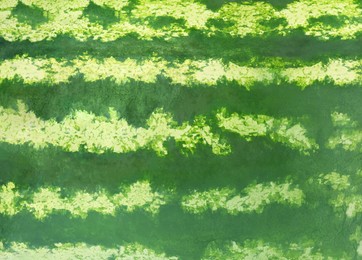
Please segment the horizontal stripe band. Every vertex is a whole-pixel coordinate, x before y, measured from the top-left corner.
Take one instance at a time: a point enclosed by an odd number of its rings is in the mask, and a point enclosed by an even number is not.
[[[137,243],[128,244],[112,248],[106,248],[101,246],[89,245],[82,243],[57,243],[50,247],[37,247],[39,248],[30,247],[24,243],[14,242],[6,247],[0,242],[0,258],[5,260],[16,259],[68,259],[66,260],[75,259],[92,259],[96,260],[107,259],[130,259],[165,260],[175,260],[179,257],[167,257],[165,253],[157,253],[153,250],[145,247]]]
[[[147,128],[136,128],[128,124],[125,119],[119,119],[117,112],[112,108],[108,109],[110,117],[99,116],[83,111],[77,111],[67,117],[59,123],[52,119],[45,121],[39,118],[32,112],[27,112],[26,107],[19,100],[18,111],[0,107],[0,142],[21,145],[27,143],[38,149],[51,145],[71,152],[84,151],[100,154],[109,151],[116,153],[126,153],[144,149],[154,150],[159,155],[164,155],[168,153],[163,143],[172,138],[179,144],[184,152],[194,152],[197,146],[201,144],[211,146],[213,154],[220,155],[230,154],[231,150],[230,145],[220,140],[219,136],[213,133],[204,116],[197,116],[192,125],[185,121],[180,127],[173,119],[172,115],[161,110],[155,110],[147,121]],[[306,137],[306,130],[299,124],[293,124],[288,118],[276,119],[262,115],[254,117],[250,116],[240,117],[234,114],[230,117],[226,117],[226,108],[216,115],[219,121],[219,126],[226,130],[239,133],[242,137],[248,140],[255,136],[261,136],[268,135],[273,141],[278,142],[306,154],[319,148],[313,140]]]
[[[244,191],[245,195],[243,196],[235,195],[235,191],[227,188],[221,189],[215,189],[204,192],[195,192],[190,195],[184,197],[182,203],[182,207],[188,212],[199,214],[209,210],[216,211],[221,209],[224,210],[230,214],[237,214],[243,212],[254,212],[261,213],[268,204],[275,203],[286,204],[290,205],[301,206],[304,201],[304,195],[301,189],[290,187],[290,183],[278,184],[272,182],[266,185],[260,184],[249,186]]]
[[[203,144],[211,146],[213,154],[228,154],[231,148],[227,144],[220,142],[218,135],[212,133],[210,126],[206,124],[204,117],[197,117],[192,125],[186,122],[179,126],[173,119],[171,115],[160,110],[155,110],[147,121],[147,128],[136,128],[130,125],[123,119],[119,119],[116,111],[111,107],[109,111],[110,117],[96,116],[94,114],[83,111],[78,111],[73,114],[68,116],[60,123],[53,120],[44,121],[36,117],[34,113],[28,112],[23,104],[19,102],[19,111],[9,110],[0,107],[0,121],[3,122],[0,127],[0,141],[15,144],[21,144],[30,143],[34,148],[38,149],[51,145],[62,148],[67,151],[74,152],[85,150],[88,152],[100,154],[109,151],[116,153],[126,153],[136,151],[140,149],[147,149],[154,150],[159,156],[168,154],[163,144],[171,138],[181,145],[184,152],[193,152],[198,144]]]
[[[119,85],[132,80],[148,83],[155,83],[159,77],[168,78],[172,84],[179,84],[189,86],[200,84],[212,86],[224,81],[237,83],[247,88],[257,83],[268,84],[279,84],[284,81],[304,88],[314,83],[328,81],[338,86],[351,85],[360,85],[362,81],[362,60],[343,60],[339,59],[331,60],[326,64],[320,62],[310,66],[291,67],[279,62],[266,64],[262,67],[252,67],[240,66],[234,63],[224,63],[219,59],[199,60],[186,60],[182,62],[168,62],[160,58],[156,58],[140,61],[133,59],[127,59],[123,61],[119,61],[111,57],[99,60],[86,56],[71,60],[57,60],[53,58],[46,59],[38,58],[20,57],[3,61],[0,65],[0,80],[8,80],[21,79],[27,84],[41,83],[56,84],[67,82],[73,77],[81,74],[86,82],[93,82],[99,80],[111,79]]]
[[[332,37],[340,37],[344,39],[354,38],[362,31],[361,18],[361,9],[353,0],[335,1],[317,1],[303,0],[289,4],[286,8],[280,11],[275,10],[270,4],[260,2],[252,4],[227,3],[216,12],[207,9],[206,5],[190,0],[186,1],[176,0],[166,2],[145,0],[141,1],[129,11],[124,10],[128,5],[128,1],[92,1],[96,6],[114,9],[114,18],[119,21],[105,28],[100,24],[89,20],[83,13],[91,1],[86,0],[75,3],[67,0],[54,2],[31,0],[20,1],[28,7],[37,7],[44,12],[47,22],[38,25],[33,29],[31,25],[20,22],[12,14],[11,9],[16,7],[18,1],[7,1],[0,6],[0,35],[9,41],[26,40],[35,41],[48,40],[60,35],[69,35],[81,41],[91,38],[106,41],[111,41],[135,32],[139,38],[146,39],[157,37],[170,38],[174,37],[187,36],[191,30],[199,30],[209,36],[219,33],[223,33],[236,37],[244,37],[248,35],[262,35],[276,31],[281,35],[287,35],[291,30],[302,28],[306,35],[312,35],[324,39]],[[161,28],[150,27],[149,19],[169,17],[177,21],[181,19],[182,23],[171,22]],[[312,23],[310,19],[317,19],[332,15],[342,25],[334,26],[319,21]],[[279,20],[278,26],[264,23],[269,20]],[[215,21],[226,24],[219,28],[215,25]],[[346,20],[339,20],[342,15]]]
[[[180,202],[173,190],[166,190],[159,192],[152,191],[151,184],[147,181],[138,182],[126,187],[122,187],[120,193],[111,195],[102,190],[92,194],[84,191],[76,191],[71,194],[66,196],[61,194],[70,193],[56,187],[46,187],[40,188],[35,191],[18,191],[12,182],[2,186],[0,190],[0,214],[12,216],[24,211],[32,213],[36,219],[41,220],[54,213],[61,212],[67,212],[73,217],[86,218],[90,212],[96,212],[100,214],[114,216],[117,209],[123,209],[127,212],[132,212],[137,209],[141,209],[152,214],[157,214],[162,206],[169,203],[180,203],[182,208],[187,212],[194,214],[199,214],[209,210],[225,210],[230,214],[249,213],[254,212],[261,213],[265,207],[270,204],[275,203],[299,206],[303,205],[305,194],[298,188],[292,187],[290,182],[280,184],[274,183],[250,185],[242,191],[243,196],[237,195],[236,191],[228,188],[218,189],[213,189],[208,191],[200,192],[195,191],[188,195],[183,196]]]
[[[103,191],[92,194],[81,191],[76,192],[71,196],[65,197],[61,195],[62,189],[55,187],[51,187],[41,188],[32,193],[26,192],[20,192],[15,189],[15,185],[11,182],[6,185],[3,185],[0,191],[0,213],[11,216],[16,214],[24,210],[31,212],[36,219],[43,219],[54,212],[64,211],[69,213],[74,217],[86,218],[90,211],[96,212],[105,215],[110,215],[114,216],[117,208],[123,208],[128,212],[132,212],[137,209],[141,209],[152,214],[158,213],[160,206],[166,204],[167,198],[171,193],[170,191],[163,193],[153,192],[149,182],[144,181],[142,182],[137,182],[127,187],[123,187],[121,192],[112,196]]]
[[[306,243],[301,243],[297,244],[288,242],[281,245],[273,243],[268,243],[262,240],[246,240],[241,244],[234,241],[229,241],[220,246],[216,243],[210,243],[208,246],[202,259],[204,260],[219,259],[279,259],[281,260],[296,259],[300,260],[305,259],[339,259],[337,258],[327,257],[326,254],[321,253],[317,248],[311,246],[311,241],[306,241]]]

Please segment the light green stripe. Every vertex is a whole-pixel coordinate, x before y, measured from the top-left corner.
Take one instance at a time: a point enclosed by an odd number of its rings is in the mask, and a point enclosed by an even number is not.
[[[207,125],[204,117],[200,116],[195,119],[191,126],[187,121],[180,126],[173,120],[171,115],[160,110],[153,112],[147,122],[147,128],[136,128],[130,125],[123,119],[119,119],[117,112],[110,108],[109,113],[111,117],[95,116],[94,114],[83,111],[77,111],[71,115],[67,116],[63,121],[59,123],[52,119],[45,121],[36,117],[33,112],[28,112],[23,104],[19,102],[19,111],[0,107],[0,141],[20,145],[28,143],[37,149],[52,145],[71,152],[77,152],[83,150],[93,153],[102,153],[109,151],[116,153],[124,153],[136,151],[140,149],[148,149],[153,150],[159,155],[166,155],[167,151],[163,144],[172,137],[181,147],[184,152],[193,152],[198,144],[203,144],[211,146],[213,154],[226,154],[230,152],[230,146],[221,142],[218,136],[212,133],[211,127]]]
[[[69,82],[70,78],[82,74],[86,82],[93,82],[99,80],[110,79],[118,84],[122,84],[133,80],[148,83],[156,83],[159,76],[168,78],[172,84],[180,84],[185,86],[204,85],[213,86],[223,82],[235,82],[247,88],[257,83],[268,84],[280,84],[284,82],[298,85],[302,89],[314,83],[321,82],[329,82],[337,86],[358,85],[362,83],[362,60],[343,60],[339,59],[331,60],[326,64],[318,63],[311,66],[304,66],[292,68],[280,62],[276,65],[272,62],[264,67],[254,67],[240,66],[234,63],[223,63],[220,59],[198,60],[186,60],[182,62],[169,62],[160,58],[155,58],[139,61],[130,58],[123,61],[118,61],[112,57],[99,60],[87,56],[83,56],[72,60],[57,60],[53,58],[32,58],[23,56],[3,61],[0,65],[0,81],[5,80],[21,79],[27,84],[43,83],[54,84]]]
[[[137,33],[141,39],[150,39],[154,37],[165,37],[166,39],[174,37],[187,36],[191,28],[200,30],[206,35],[211,36],[221,32],[232,36],[241,37],[249,35],[261,35],[276,31],[282,35],[286,35],[293,29],[302,28],[307,35],[311,35],[325,39],[332,37],[340,37],[344,39],[354,38],[362,29],[360,21],[362,16],[360,7],[353,0],[335,1],[324,1],[307,0],[290,3],[284,10],[276,11],[270,4],[258,2],[254,3],[228,3],[224,5],[217,11],[208,10],[206,6],[196,1],[189,0],[155,1],[146,0],[140,1],[128,15],[122,8],[128,5],[128,1],[93,1],[95,4],[113,9],[119,22],[104,28],[99,24],[90,22],[83,14],[84,9],[90,4],[88,0],[74,2],[64,1],[22,0],[25,5],[38,7],[44,11],[44,15],[50,20],[46,23],[40,24],[34,29],[29,25],[18,21],[15,17],[11,16],[11,10],[15,5],[14,1],[6,2],[0,5],[0,35],[9,41],[22,40],[39,41],[53,38],[61,34],[67,34],[79,40],[85,40],[89,38],[100,39],[104,41],[112,41],[131,33]],[[147,17],[156,18],[165,16],[184,20],[184,25],[172,23],[158,30],[148,25]],[[348,18],[340,27],[335,27],[321,23],[314,23],[310,24],[309,19],[330,15],[337,17],[344,16]],[[272,19],[281,19],[285,21],[286,25],[282,23],[275,29],[262,23]],[[224,28],[219,28],[211,24],[214,19],[225,21],[229,25]]]
[[[298,188],[292,188],[290,183],[275,184],[273,181],[268,184],[262,184],[250,185],[243,191],[243,195],[236,195],[236,191],[227,188],[219,189],[213,189],[208,191],[200,192],[195,191],[195,192],[182,198],[182,207],[187,211],[196,214],[200,214],[208,210],[215,211],[220,210],[224,210],[230,214],[247,213],[254,212],[261,213],[267,205],[275,203],[299,206],[301,206],[304,201],[304,193]]]
[[[226,109],[222,109],[217,115],[219,127],[220,127],[228,131],[236,133],[243,137],[247,140],[250,141],[252,137],[263,136],[267,136],[275,142],[279,142],[286,146],[300,151],[301,153],[308,154],[312,151],[317,150],[319,147],[314,140],[308,137],[306,129],[300,124],[294,124],[290,119],[284,118],[276,119],[270,116],[260,115],[255,116],[247,115],[242,116],[235,113],[228,115]]]
[[[57,243],[52,247],[38,247],[40,248],[29,247],[26,243],[12,242],[10,246],[5,249],[0,241],[0,258],[4,260],[23,259],[47,259],[51,260],[56,259],[62,260],[81,259],[90,259],[94,260],[107,259],[132,259],[155,260],[175,260],[179,258],[173,256],[168,258],[165,253],[157,253],[153,250],[145,247],[137,243],[128,244],[112,248],[107,248],[100,246],[88,245],[84,243],[79,243],[75,244],[69,243]]]
[[[362,78],[361,74],[362,70],[362,60],[357,61],[336,59],[334,60],[331,59],[325,66],[321,62],[311,66],[307,66],[296,68],[287,68],[280,73],[281,77],[287,79],[287,81],[295,84],[304,88],[309,85],[316,82],[321,82],[325,81],[330,82],[338,86],[341,86],[349,84],[356,84],[360,85],[362,82]]]
[[[69,214],[73,217],[86,218],[90,212],[96,212],[100,214],[115,216],[117,210],[123,210],[127,212],[132,212],[138,209],[143,210],[153,215],[158,213],[161,206],[170,203],[180,203],[182,208],[186,211],[193,214],[200,214],[208,210],[216,211],[223,210],[230,214],[248,213],[253,212],[261,213],[267,205],[276,203],[287,205],[301,206],[304,201],[305,194],[298,187],[292,187],[293,183],[287,182],[278,184],[273,182],[262,184],[250,185],[242,191],[242,195],[237,195],[235,190],[227,188],[215,189],[202,192],[195,191],[179,199],[174,190],[154,191],[148,181],[139,181],[129,186],[122,186],[120,192],[112,195],[103,190],[93,193],[89,193],[85,191],[69,191],[56,187],[42,187],[32,191],[27,190],[21,191],[17,190],[14,183],[10,182],[0,188],[0,214],[12,216],[24,211],[30,212],[37,219],[42,220],[54,213],[65,213]]]
[[[285,260],[292,259],[304,260],[306,259],[311,260],[340,259],[336,258],[328,257],[317,250],[313,247],[311,247],[311,242],[307,241],[305,244],[301,243],[293,243],[280,245],[276,245],[273,243],[268,243],[262,240],[246,240],[242,244],[232,241],[224,243],[223,247],[221,248],[214,243],[210,243],[206,250],[202,259],[204,260],[225,259],[276,259]]]
[[[172,138],[181,146],[182,152],[194,152],[198,144],[209,145],[215,155],[225,155],[231,152],[231,146],[220,139],[219,135],[213,133],[204,116],[197,116],[192,125],[185,121],[180,127],[173,119],[171,115],[159,109],[152,113],[147,122],[147,128],[140,127],[136,128],[130,125],[123,119],[119,119],[116,111],[110,108],[109,113],[110,117],[99,116],[83,111],[76,111],[72,114],[67,116],[59,123],[53,119],[45,121],[39,118],[32,112],[27,110],[23,103],[19,102],[17,111],[0,107],[0,142],[4,142],[18,145],[29,144],[37,150],[51,145],[72,152],[84,151],[101,154],[107,151],[118,153],[126,153],[144,149],[154,150],[160,156],[168,154],[168,150],[163,146],[166,141]],[[235,132],[247,140],[255,136],[263,136],[267,135],[273,140],[306,154],[319,148],[313,139],[306,137],[306,130],[299,124],[294,124],[287,118],[277,119],[262,115],[240,117],[236,114],[226,116],[226,110],[222,109],[216,116],[219,122],[219,126],[225,130]]]
[[[165,191],[161,193],[153,191],[148,181],[139,181],[127,187],[123,187],[120,193],[112,195],[103,190],[97,192],[92,194],[84,191],[77,191],[71,196],[63,197],[61,188],[53,187],[44,187],[32,192],[27,191],[21,192],[17,191],[15,185],[11,182],[1,187],[0,194],[0,213],[6,215],[12,216],[24,210],[32,213],[34,217],[41,220],[53,213],[58,212],[68,212],[71,216],[76,217],[86,218],[89,212],[96,212],[100,214],[114,216],[117,209],[123,209],[128,212],[132,212],[137,209],[141,209],[152,214],[158,213],[160,207],[168,202],[173,191]]]

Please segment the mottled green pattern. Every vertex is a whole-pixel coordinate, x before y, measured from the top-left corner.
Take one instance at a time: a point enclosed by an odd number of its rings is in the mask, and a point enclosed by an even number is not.
[[[0,259],[191,259],[223,260],[228,259],[336,259],[356,260],[362,257],[362,19],[362,5],[360,0],[60,0],[0,0]]]

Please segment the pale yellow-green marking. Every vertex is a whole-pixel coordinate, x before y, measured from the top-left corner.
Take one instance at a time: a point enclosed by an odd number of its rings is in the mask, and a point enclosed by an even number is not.
[[[128,58],[122,62],[112,57],[101,59],[97,59],[87,56],[81,56],[71,60],[48,58],[34,58],[22,56],[0,62],[0,81],[19,79],[28,84],[43,83],[56,84],[69,82],[71,77],[82,75],[87,82],[109,79],[118,84],[124,84],[132,80],[147,83],[156,83],[159,76],[168,78],[172,84],[177,84],[194,87],[200,85],[215,86],[224,82],[235,82],[248,89],[257,83],[261,83],[266,85],[288,82],[304,88],[315,83],[330,83],[337,86],[358,85],[362,84],[362,62],[358,60],[351,60],[331,59],[327,64],[318,63],[311,65],[289,68],[290,65],[279,62],[277,66],[272,61],[260,67],[257,63],[255,67],[238,65],[232,62],[224,63],[221,59],[193,60],[188,59],[182,62],[176,61],[170,62],[158,57],[140,60]]]
[[[89,245],[85,243],[78,243],[74,244],[70,243],[57,243],[50,247],[32,247],[24,243],[12,242],[10,246],[6,248],[0,248],[0,258],[5,260],[22,259],[39,259],[50,260],[57,259],[61,260],[80,259],[100,260],[113,259],[132,259],[155,260],[174,260],[179,259],[175,256],[169,257],[164,253],[159,253],[140,244],[136,243],[131,243],[112,248],[108,248],[96,245]]]
[[[15,190],[15,186],[14,183],[9,182],[7,185],[3,185],[0,190],[0,214],[8,215],[12,216],[18,213],[20,209],[16,206],[21,196],[18,191]]]
[[[176,37],[188,36],[191,29],[196,29],[209,36],[221,33],[236,37],[266,35],[275,32],[284,35],[297,28],[302,28],[306,35],[311,35],[326,40],[332,37],[340,37],[344,39],[354,39],[361,31],[361,8],[352,0],[334,1],[322,0],[324,1],[308,0],[294,1],[278,12],[271,4],[258,2],[226,3],[217,11],[208,10],[205,5],[193,0],[178,0],[164,1],[142,0],[137,3],[128,15],[124,8],[130,4],[127,0],[81,0],[77,1],[61,0],[54,2],[46,0],[25,0],[19,1],[28,6],[40,8],[43,12],[48,21],[33,28],[28,24],[20,22],[11,14],[11,10],[16,7],[18,1],[4,0],[0,4],[0,35],[9,41],[23,40],[38,41],[46,39],[52,39],[59,35],[65,34],[82,41],[89,39],[100,39],[104,41],[112,41],[131,33],[136,33],[139,38],[149,40],[155,37],[162,37],[167,40]],[[99,23],[91,22],[83,13],[84,9],[92,2],[101,7],[112,8],[118,21],[104,28]],[[165,17],[169,17],[183,21],[180,23],[170,23],[157,29],[149,25],[148,18]],[[334,26],[320,22],[311,22],[311,18],[319,18],[324,16],[346,17],[341,26]],[[219,28],[212,24],[214,19],[225,21],[227,26]],[[268,26],[267,20],[280,19],[280,23],[277,27]]]
[[[339,173],[335,172],[333,172],[326,174],[322,174],[318,177],[320,177],[318,180],[320,185],[326,185],[330,186],[333,190],[340,191],[347,190],[350,186],[351,184],[348,175],[343,175]]]
[[[341,212],[350,218],[354,217],[358,214],[362,214],[362,194],[360,186],[360,183],[350,180],[351,176],[335,172],[324,174],[320,174],[316,180],[311,179],[310,183],[316,183],[320,186],[317,188],[326,188],[325,193],[328,197],[328,202],[333,208],[337,212]],[[360,179],[362,176],[362,170],[356,171],[356,176]]]
[[[207,9],[206,6],[195,1],[191,0],[177,0],[161,1],[145,0],[141,0],[136,7],[132,12],[133,16],[138,18],[157,17],[168,16],[177,19],[184,19],[187,28],[206,29],[206,25],[207,21],[215,16],[214,12]]]
[[[278,13],[279,16],[285,18],[288,24],[287,28],[293,29],[298,28],[304,28],[306,35],[311,35],[327,39],[331,37],[340,37],[343,39],[355,38],[356,34],[362,30],[361,22],[362,14],[362,10],[354,0],[345,0],[341,1],[337,0],[301,0],[299,1],[295,1],[291,3],[284,9]],[[319,18],[324,16],[333,16],[337,19],[342,16],[348,17],[347,19],[341,27],[335,27],[321,23],[311,22],[310,18]]]
[[[208,210],[214,211],[221,210],[225,210],[230,214],[247,213],[254,212],[261,213],[267,205],[274,203],[287,204],[292,205],[301,206],[304,201],[304,193],[298,188],[291,187],[291,183],[285,183],[279,184],[272,182],[265,184],[258,184],[249,186],[243,191],[243,195],[237,195],[235,191],[228,188],[216,189],[200,192],[195,191],[189,195],[184,196],[182,200],[182,207],[187,211],[196,214],[200,214]]]
[[[327,148],[334,149],[340,147],[348,151],[362,151],[362,132],[361,128],[357,122],[353,120],[346,114],[335,112],[331,114],[332,121],[334,125],[335,131],[333,135],[329,139],[327,143]]]
[[[311,243],[292,243],[285,245],[286,244],[281,245],[273,243],[269,243],[262,240],[246,240],[241,244],[234,241],[226,241],[221,249],[215,243],[211,243],[207,246],[202,260],[225,259],[264,259],[279,259],[283,260],[292,259],[303,260],[305,259],[314,260],[335,259],[330,257],[326,258],[327,257],[309,244]]]
[[[90,212],[94,212],[104,215],[115,216],[117,210],[123,210],[127,212],[133,212],[136,210],[143,210],[153,215],[158,213],[161,207],[169,203],[181,203],[182,208],[186,211],[193,214],[199,214],[209,210],[215,211],[224,210],[230,214],[246,213],[255,212],[261,213],[267,205],[274,203],[285,204],[299,206],[304,202],[304,194],[299,188],[295,187],[289,182],[278,184],[273,182],[262,184],[250,185],[242,191],[242,195],[238,195],[234,189],[227,188],[213,189],[201,192],[195,191],[182,197],[180,202],[173,189],[164,189],[160,191],[154,191],[148,181],[139,181],[128,186],[122,186],[119,193],[114,194],[110,194],[103,190],[91,193],[82,190],[72,191],[55,187],[41,187],[33,191],[18,191],[12,182],[2,186],[0,214],[12,216],[20,212],[25,211],[32,213],[36,219],[42,220],[52,214],[58,213],[65,213],[76,218],[86,218]]]
[[[172,118],[171,114],[166,113],[159,109],[153,112],[147,122],[147,128],[141,127],[137,128],[128,124],[125,119],[120,119],[112,108],[110,110],[111,118],[96,115],[83,111],[77,111],[58,122],[53,119],[45,121],[39,118],[32,112],[28,112],[25,106],[20,102],[17,111],[0,107],[0,120],[2,123],[0,126],[0,142],[4,142],[12,144],[29,144],[37,149],[43,148],[50,145],[61,148],[67,151],[76,152],[83,150],[93,153],[103,153],[107,151],[117,153],[125,153],[145,149],[153,150],[159,155],[166,155],[167,151],[163,144],[172,137],[182,148],[183,152],[194,152],[197,144],[202,144],[211,146],[212,150],[215,154],[226,154],[230,152],[230,146],[220,141],[219,136],[213,133],[211,127],[207,125],[204,117],[197,117],[192,125],[186,122],[179,126]]]
[[[121,187],[121,192],[112,195],[103,190],[94,193],[90,193],[85,191],[80,191],[70,192],[71,194],[66,196],[62,195],[65,191],[58,187],[42,187],[32,192],[26,191],[21,192],[16,190],[14,183],[11,182],[1,187],[0,198],[0,214],[11,216],[23,211],[27,211],[33,214],[36,219],[42,220],[54,213],[67,213],[74,217],[86,218],[90,212],[96,212],[103,215],[109,215],[114,216],[117,209],[124,210],[127,212],[133,212],[140,209],[153,214],[157,214],[161,206],[166,204],[172,198],[173,190],[165,190],[161,192],[154,191],[151,187],[149,181],[139,181],[128,186]]]
[[[32,112],[28,112],[24,104],[19,101],[18,110],[0,108],[0,119],[2,123],[0,127],[0,141],[12,144],[28,144],[37,149],[41,149],[50,145],[61,148],[66,151],[75,152],[84,150],[88,152],[101,154],[105,152],[124,153],[146,149],[154,150],[160,156],[167,155],[168,151],[164,145],[167,140],[174,139],[180,146],[183,153],[193,153],[199,144],[210,146],[215,155],[225,155],[231,153],[231,146],[221,139],[219,135],[215,134],[204,116],[196,116],[193,123],[185,122],[179,126],[173,119],[172,115],[160,109],[155,110],[147,121],[146,126],[136,128],[128,124],[125,119],[120,119],[114,109],[110,108],[110,117],[99,116],[83,111],[77,111],[67,116],[59,123],[53,119],[43,120],[39,118]],[[227,131],[235,132],[248,141],[257,136],[268,136],[271,140],[281,143],[306,155],[319,148],[313,139],[307,137],[306,129],[299,124],[293,123],[290,119],[284,118],[277,119],[269,116],[261,115],[250,115],[240,116],[234,113],[229,117],[225,109],[221,109],[216,115],[219,127]]]
[[[218,120],[218,124],[222,129],[239,134],[242,137],[249,141],[254,137],[263,136],[267,136],[272,140],[283,144],[293,149],[299,150],[302,153],[307,154],[319,148],[318,144],[312,139],[307,136],[307,131],[302,125],[293,123],[292,120],[285,118],[279,118],[279,119],[264,115],[239,115],[235,113],[228,115],[226,109],[222,109],[216,116]]]

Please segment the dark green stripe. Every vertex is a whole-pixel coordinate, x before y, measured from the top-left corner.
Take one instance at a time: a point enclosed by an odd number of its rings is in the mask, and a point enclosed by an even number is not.
[[[235,62],[241,65],[250,65],[251,62],[259,64],[266,61],[271,58],[282,58],[284,62],[289,62],[293,66],[299,63],[308,64],[313,64],[320,61],[326,62],[330,59],[343,57],[343,59],[357,59],[362,57],[362,37],[358,37],[353,40],[348,40],[342,41],[338,39],[331,39],[327,41],[321,41],[313,37],[306,36],[300,32],[296,32],[291,35],[283,37],[276,35],[268,37],[246,37],[242,39],[227,37],[221,35],[212,37],[207,37],[194,31],[189,37],[183,37],[167,41],[160,39],[155,39],[151,41],[142,41],[130,36],[111,42],[92,41],[80,42],[72,38],[64,36],[60,36],[51,41],[44,41],[32,43],[28,42],[16,42],[12,43],[1,40],[0,58],[1,60],[14,58],[17,55],[27,54],[32,57],[44,57],[65,58],[72,59],[86,52],[91,56],[96,58],[100,58],[112,56],[118,59],[132,58],[137,59],[151,57],[154,53],[169,61],[191,59],[197,59],[222,58],[224,62]]]
[[[215,0],[197,0],[194,2],[198,2],[204,4],[211,10],[217,10],[219,9],[225,4],[233,2],[240,3],[255,3],[259,2],[271,4],[275,9],[280,10],[286,8],[288,4],[289,4],[296,0]],[[358,1],[355,2],[358,3]]]
[[[241,191],[255,180],[259,182],[277,181],[291,175],[299,180],[304,181],[312,176],[317,176],[321,173],[336,171],[343,172],[347,169],[356,171],[361,167],[359,153],[345,153],[324,148],[308,157],[277,144],[259,139],[255,139],[251,142],[242,142],[237,135],[231,142],[234,153],[226,157],[214,156],[207,148],[203,150],[200,146],[192,156],[186,157],[180,154],[178,149],[170,150],[169,156],[161,158],[152,152],[142,151],[125,155],[111,154],[98,155],[86,153],[67,153],[55,148],[49,148],[38,151],[26,146],[19,146],[0,144],[0,164],[2,165],[1,184],[13,182],[21,189],[35,189],[45,186],[57,186],[69,189],[80,189],[92,193],[96,192],[99,187],[105,188],[112,193],[118,193],[120,184],[129,185],[137,181],[148,180],[157,188],[164,189],[175,187],[178,192],[187,193],[193,190],[205,190],[227,186]],[[172,143],[167,148],[172,148]]]
[[[317,83],[301,92],[299,87],[288,84],[280,86],[273,86],[255,85],[250,92],[233,83],[219,84],[215,87],[200,86],[195,88],[190,88],[179,86],[170,86],[168,80],[160,79],[154,84],[131,82],[120,86],[109,80],[87,83],[79,78],[73,80],[68,84],[62,84],[50,87],[39,84],[28,86],[10,81],[4,81],[0,86],[0,104],[5,107],[15,107],[18,99],[22,100],[37,116],[43,119],[55,118],[60,121],[74,110],[85,110],[100,115],[107,115],[109,107],[114,107],[119,113],[121,118],[125,118],[131,124],[137,126],[144,126],[146,120],[156,108],[163,107],[165,111],[170,112],[179,123],[186,121],[192,121],[196,115],[207,115],[210,119],[219,108],[226,107],[229,111],[244,114],[264,114],[276,117],[298,117],[307,116],[315,119],[318,126],[318,121],[326,122],[330,121],[330,114],[337,110],[350,115],[362,123],[362,115],[355,112],[360,110],[360,101],[362,97],[362,89],[354,86],[340,88],[331,86],[327,83],[321,84]]]

